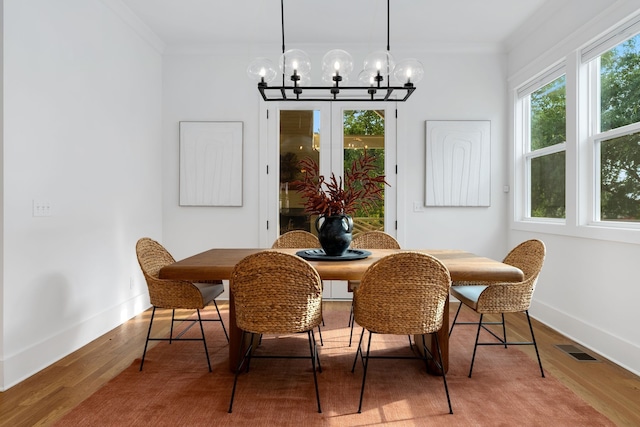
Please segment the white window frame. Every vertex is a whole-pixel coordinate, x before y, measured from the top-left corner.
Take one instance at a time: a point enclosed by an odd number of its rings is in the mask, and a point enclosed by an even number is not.
[[[608,43],[598,45],[602,50],[589,49],[589,55],[582,54],[583,66],[587,68],[587,84],[589,88],[588,139],[591,160],[589,181],[593,184],[588,205],[590,207],[587,225],[609,228],[622,229],[633,229],[640,230],[640,222],[627,222],[611,220],[601,221],[601,215],[600,195],[601,181],[600,147],[603,141],[606,141],[627,135],[640,132],[640,122],[601,132],[600,126],[601,122],[600,110],[601,92],[600,71],[600,56],[607,51],[628,39],[636,36],[636,34],[626,38],[610,38]]]
[[[523,86],[516,91],[516,109],[515,113],[516,123],[515,127],[516,131],[514,158],[516,175],[515,186],[516,190],[514,211],[516,221],[525,222],[564,225],[567,218],[548,218],[531,216],[531,163],[533,159],[561,152],[566,150],[566,142],[531,151],[530,130],[531,125],[530,120],[531,115],[530,106],[531,94],[541,88],[566,74],[564,63],[560,63]]]

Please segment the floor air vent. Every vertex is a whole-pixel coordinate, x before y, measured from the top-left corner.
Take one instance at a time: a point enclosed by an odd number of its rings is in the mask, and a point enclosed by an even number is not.
[[[586,362],[597,362],[598,360],[581,349],[573,345],[555,345],[557,348],[566,353],[575,359],[579,361]]]

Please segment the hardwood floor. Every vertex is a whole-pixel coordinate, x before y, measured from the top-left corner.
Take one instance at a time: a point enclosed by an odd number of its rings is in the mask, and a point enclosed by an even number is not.
[[[150,312],[139,315],[49,367],[8,390],[0,394],[0,426],[47,426],[53,423],[140,357],[146,335]],[[640,426],[640,378],[592,352],[586,352],[597,358],[598,362],[580,362],[557,348],[557,344],[576,344],[553,330],[535,321],[534,327],[545,371],[554,376],[595,408],[620,426]],[[510,339],[523,340],[529,339],[528,327],[522,314],[507,315],[508,332]],[[168,311],[162,311],[156,317],[159,329],[153,331],[168,333],[170,316]],[[328,301],[323,304],[345,311],[345,320],[351,303]],[[518,346],[534,360],[535,356],[533,348],[529,346]],[[220,301],[220,308],[224,307],[226,302]],[[457,308],[456,304],[452,304],[451,311]]]
[[[578,345],[574,342],[556,331],[534,320],[533,326],[544,369],[560,381],[584,400],[619,426],[640,426],[640,377],[620,367],[601,356]],[[520,314],[513,314],[505,317],[507,322],[510,339],[523,340],[531,340],[525,316]],[[597,359],[596,362],[586,361],[578,361],[555,346],[570,344],[582,349],[588,354]],[[535,361],[535,349],[531,346],[519,346],[520,350],[526,353]]]

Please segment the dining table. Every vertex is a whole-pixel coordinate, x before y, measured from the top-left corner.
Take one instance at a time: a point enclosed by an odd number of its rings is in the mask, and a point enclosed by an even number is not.
[[[263,250],[272,250],[292,254],[298,253],[302,249],[228,248],[213,248],[162,267],[159,272],[159,279],[185,280],[194,282],[216,280],[229,280],[233,270],[238,262],[247,256]],[[440,260],[447,268],[453,281],[517,282],[523,280],[523,272],[518,268],[502,262],[461,250],[449,249],[412,249],[412,251],[426,253]],[[385,256],[407,250],[405,249],[368,249],[371,255],[358,259],[336,259],[332,256],[330,260],[316,259],[306,259],[317,271],[322,280],[360,280],[365,271],[373,264]],[[242,342],[242,331],[236,326],[234,296],[230,290],[229,295],[229,369],[233,372],[237,370]],[[447,373],[449,362],[449,316],[449,299],[447,298],[442,328],[437,334],[442,356],[441,365]],[[430,364],[430,372],[436,374],[440,372],[434,364]],[[435,348],[435,336],[428,341],[431,348]],[[433,354],[437,358],[437,353]]]

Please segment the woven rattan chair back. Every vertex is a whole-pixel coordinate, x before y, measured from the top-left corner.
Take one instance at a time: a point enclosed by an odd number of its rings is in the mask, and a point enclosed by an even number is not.
[[[270,250],[266,250],[246,257],[235,266],[230,279],[230,287],[234,296],[237,327],[245,331],[260,334],[294,333],[308,331],[319,326],[322,320],[321,304],[322,298],[322,282],[318,273],[308,262],[297,256]]]
[[[318,238],[311,233],[303,230],[294,230],[285,233],[278,237],[272,246],[273,249],[282,248],[296,248],[301,249],[316,248],[320,248],[320,244]]]
[[[354,292],[354,316],[357,323],[372,332],[388,334],[420,335],[438,331],[442,325],[445,305],[450,287],[450,275],[446,267],[437,259],[427,254],[415,252],[401,252],[384,257],[369,267],[363,276],[360,285]]]
[[[476,312],[481,313],[494,313],[521,312],[529,309],[539,274],[544,262],[546,250],[543,241],[532,239],[523,242],[511,250],[502,262],[516,267],[523,271],[524,277],[523,282],[493,284],[498,286],[490,286],[481,293],[478,299]]]
[[[198,288],[191,282],[159,279],[159,272],[161,268],[176,261],[167,250],[158,242],[149,238],[141,238],[136,245],[136,250],[138,261],[148,286],[150,301],[154,307],[176,309],[200,309],[204,308],[205,304],[202,294]]]
[[[516,267],[523,271],[525,280],[532,278],[538,279],[537,278],[542,268],[544,262],[546,251],[544,243],[542,241],[535,239],[531,239],[523,242],[511,250],[507,256],[505,257],[503,262]]]
[[[354,236],[351,245],[352,248],[357,249],[400,249],[400,245],[394,237],[382,231],[369,231],[360,233]]]

